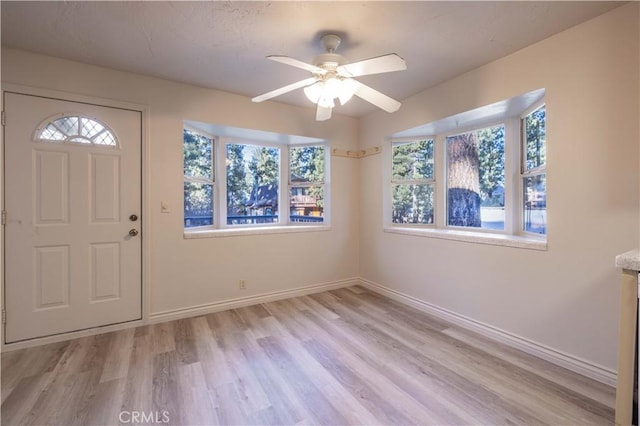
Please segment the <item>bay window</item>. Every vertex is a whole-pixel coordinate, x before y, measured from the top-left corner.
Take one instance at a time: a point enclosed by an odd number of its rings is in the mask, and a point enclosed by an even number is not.
[[[544,103],[544,89],[536,91],[401,132],[391,138],[387,153],[384,215],[385,231],[449,239],[541,249],[546,248],[547,219],[546,166],[546,107]]]
[[[309,226],[327,224],[328,190],[325,176],[328,162],[327,150],[325,143],[282,144],[265,141],[214,135],[204,130],[185,127],[183,134],[184,170],[184,227],[195,231],[257,227],[267,227],[292,225]],[[253,131],[253,134],[273,136],[264,132]]]

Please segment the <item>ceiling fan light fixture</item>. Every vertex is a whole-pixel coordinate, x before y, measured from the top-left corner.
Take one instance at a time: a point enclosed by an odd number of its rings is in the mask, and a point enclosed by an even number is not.
[[[315,104],[318,104],[326,108],[335,106],[334,99],[339,99],[341,106],[347,103],[355,93],[355,88],[348,79],[343,79],[335,77],[329,77],[322,81],[319,81],[311,85],[304,88],[304,93],[309,100]]]
[[[304,88],[305,95],[309,100],[315,104],[317,104],[320,98],[323,93],[324,85],[324,81],[319,81],[315,83]]]
[[[341,105],[345,105],[353,96],[355,94],[356,88],[355,83],[350,79],[341,79],[342,86],[341,91],[338,97],[340,101]]]

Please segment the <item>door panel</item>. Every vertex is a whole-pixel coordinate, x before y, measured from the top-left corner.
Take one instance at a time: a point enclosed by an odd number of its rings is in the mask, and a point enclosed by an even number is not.
[[[69,206],[68,191],[68,157],[67,153],[61,152],[53,152],[37,149],[34,150],[35,162],[34,170],[35,178],[34,180],[35,190],[34,216],[36,225],[55,224],[68,224],[68,210]]]
[[[8,212],[5,230],[5,299],[7,318],[5,337],[7,343],[134,320],[141,318],[141,234],[130,236],[128,231],[133,228],[140,231],[141,221],[130,222],[129,215],[141,216],[141,112],[6,92],[4,98],[7,121],[5,129],[5,208]],[[53,140],[39,140],[40,131],[46,132],[42,136]]]
[[[92,223],[115,223],[119,222],[119,210],[120,184],[119,180],[120,170],[120,162],[118,156],[104,155],[92,155],[90,163],[91,170],[90,174],[91,178],[90,194],[92,202],[91,219]]]
[[[120,296],[120,242],[114,243],[100,243],[91,245],[91,266],[92,294],[91,301],[99,301],[117,298]]]
[[[53,247],[37,247],[34,249],[35,253],[35,267],[34,269],[36,289],[36,309],[64,306],[69,304],[69,246],[55,246]]]

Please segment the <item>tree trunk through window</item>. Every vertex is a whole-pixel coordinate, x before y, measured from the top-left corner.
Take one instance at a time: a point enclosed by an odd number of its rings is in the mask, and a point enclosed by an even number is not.
[[[480,206],[479,164],[478,147],[475,132],[471,132],[447,138],[448,172],[448,226],[481,227]]]

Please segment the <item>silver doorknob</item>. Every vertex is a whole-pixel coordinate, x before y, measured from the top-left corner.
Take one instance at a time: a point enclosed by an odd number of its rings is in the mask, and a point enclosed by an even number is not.
[[[131,229],[129,232],[129,235],[133,237],[137,236],[139,233],[139,231],[135,229]]]

